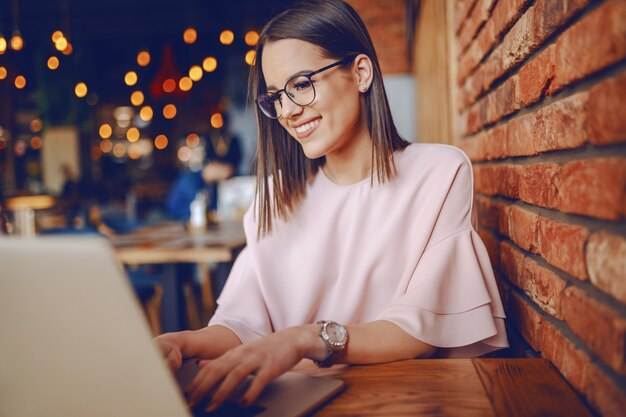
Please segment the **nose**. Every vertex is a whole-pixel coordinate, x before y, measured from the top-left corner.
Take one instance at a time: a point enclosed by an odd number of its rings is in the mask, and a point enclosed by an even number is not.
[[[280,113],[281,118],[286,119],[292,118],[294,116],[299,114],[303,112],[303,107],[293,102],[287,95],[287,93],[283,93],[282,101],[281,114]]]

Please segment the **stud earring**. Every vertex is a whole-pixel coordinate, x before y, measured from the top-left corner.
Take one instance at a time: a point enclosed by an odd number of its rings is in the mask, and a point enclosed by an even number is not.
[[[365,92],[367,90],[367,86],[365,85],[360,85],[359,89],[360,89],[361,92]]]

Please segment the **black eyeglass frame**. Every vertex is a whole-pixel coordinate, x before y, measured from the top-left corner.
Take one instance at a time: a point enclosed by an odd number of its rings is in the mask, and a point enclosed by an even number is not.
[[[282,93],[284,92],[287,97],[296,105],[304,107],[310,105],[316,99],[316,92],[312,78],[315,75],[337,66],[345,65],[355,59],[357,55],[351,55],[317,70],[310,72],[311,73],[297,75],[287,80],[283,89],[277,91],[271,94],[271,103],[273,103],[275,99],[278,99],[282,109]],[[294,79],[300,77],[304,77],[308,79],[311,84],[311,88],[313,89],[313,98],[308,103],[304,104],[297,103],[286,89],[289,83]],[[256,97],[255,102],[264,115],[274,120],[279,119],[282,115],[282,113],[276,117],[274,117],[267,113],[261,104],[259,99],[270,95],[267,93]]]

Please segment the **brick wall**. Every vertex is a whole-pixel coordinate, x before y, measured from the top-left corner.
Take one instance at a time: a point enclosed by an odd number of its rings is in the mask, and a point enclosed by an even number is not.
[[[517,333],[535,350],[552,362],[599,416],[623,415],[626,405],[626,223],[626,48],[626,0],[454,0],[454,25],[457,66],[457,144],[473,159],[480,233],[490,253],[506,306],[511,334]]]
[[[387,75],[405,73],[410,73],[410,68],[407,50],[406,13],[405,0],[346,0],[358,13],[367,27],[377,52],[383,74]]]

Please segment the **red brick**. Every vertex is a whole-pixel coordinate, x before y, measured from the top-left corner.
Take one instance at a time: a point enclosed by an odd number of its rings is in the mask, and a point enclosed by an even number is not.
[[[577,278],[584,280],[588,279],[585,257],[585,243],[589,235],[588,229],[582,226],[558,222],[542,216],[538,225],[538,240],[539,252],[544,259],[551,264]]]
[[[506,204],[502,204],[502,205],[498,207],[499,211],[499,231],[503,236],[510,237],[510,210],[511,206]]]
[[[593,408],[601,415],[606,417],[623,415],[626,408],[626,393],[622,390],[617,385],[606,373],[594,366],[587,367],[586,383],[584,389],[584,394]]]
[[[538,238],[538,227],[540,219],[540,216],[525,209],[512,205],[509,209],[509,234],[511,239],[520,247],[530,252],[537,253],[539,249]]]
[[[532,114],[528,114],[513,119],[506,124],[506,128],[507,134],[506,139],[508,156],[523,156],[534,155],[538,153],[534,148],[533,138],[534,132],[533,133],[534,115]]]
[[[518,81],[516,85],[516,101],[520,107],[526,107],[540,100],[544,95],[553,79],[555,72],[555,52],[556,46],[552,44],[544,50],[536,57],[522,67],[518,73]]]
[[[491,263],[493,269],[496,270],[500,269],[500,240],[487,230],[482,228],[478,228],[477,233],[478,233],[488,252]]]
[[[540,349],[542,356],[550,361],[561,373],[576,390],[581,391],[587,387],[587,382],[589,369],[593,368],[590,357],[583,351],[575,346],[573,342],[566,337],[556,326],[546,320],[542,320],[539,325],[539,330],[541,345]]]
[[[495,3],[495,0],[478,0],[478,1],[472,10],[458,37],[458,48],[460,52],[465,51],[465,50],[475,36],[478,30],[481,26],[489,17],[492,9]]]
[[[501,170],[499,166],[491,165],[474,165],[474,174],[475,192],[490,195],[494,195],[498,193],[499,181],[497,174]]]
[[[565,290],[561,305],[563,317],[572,331],[576,334],[605,362],[619,373],[626,374],[626,367],[624,362],[626,351],[626,320],[615,311],[598,300],[590,296],[580,288],[571,286]]]
[[[561,185],[561,167],[554,163],[539,163],[537,164],[520,166],[519,191],[519,198],[526,202],[532,204],[550,208],[556,208],[558,203],[559,189]]]
[[[623,214],[624,190],[626,186],[626,158],[595,158],[575,161],[564,164],[562,168],[561,179],[561,186],[558,197],[558,206],[559,210],[570,213],[575,213],[610,220],[620,220]]]
[[[534,150],[540,152],[565,149],[577,148],[583,145],[586,141],[586,136],[584,128],[584,123],[586,116],[586,105],[588,96],[588,92],[582,92],[575,95],[559,101],[543,108],[536,112],[533,122],[533,132],[532,137]]]
[[[540,331],[540,326],[544,321],[540,314],[533,309],[521,296],[514,291],[509,291],[509,300],[507,312],[507,316],[520,333],[528,343],[532,347],[536,350],[541,350],[541,339],[542,335]]]
[[[456,2],[455,8],[455,12],[454,16],[455,22],[454,21],[455,33],[459,34],[464,24],[466,23],[468,14],[470,13],[475,4],[477,0],[462,0]]]
[[[489,198],[479,196],[475,199],[478,222],[478,224],[494,232],[498,232],[500,221],[499,217],[501,212],[500,208],[505,204],[503,203],[497,202]]]
[[[592,234],[588,241],[586,256],[589,274],[592,283],[597,287],[623,303],[626,303],[626,239],[622,236],[611,234],[605,231],[602,231]]]
[[[459,148],[463,150],[467,155],[471,161],[479,161],[484,159],[483,154],[483,147],[485,146],[485,142],[486,132],[479,132],[478,134],[472,137],[465,139],[461,139],[458,144]]]
[[[499,0],[492,13],[492,20],[494,23],[494,34],[497,38],[502,35],[504,31],[508,30],[516,20],[518,20],[522,13],[523,8],[529,3],[529,0]]]
[[[594,87],[589,92],[588,109],[588,115],[586,123],[586,130],[591,143],[597,145],[604,145],[626,141],[626,72],[622,72],[620,75],[603,81]]]
[[[622,0],[609,0],[582,18],[560,36],[557,41],[556,64],[556,76],[550,91],[556,91],[571,83],[581,79],[626,57],[626,3]]]
[[[513,165],[506,165],[501,167],[500,176],[499,175],[500,181],[499,194],[510,197],[515,199],[520,198],[521,180],[522,167]]]

